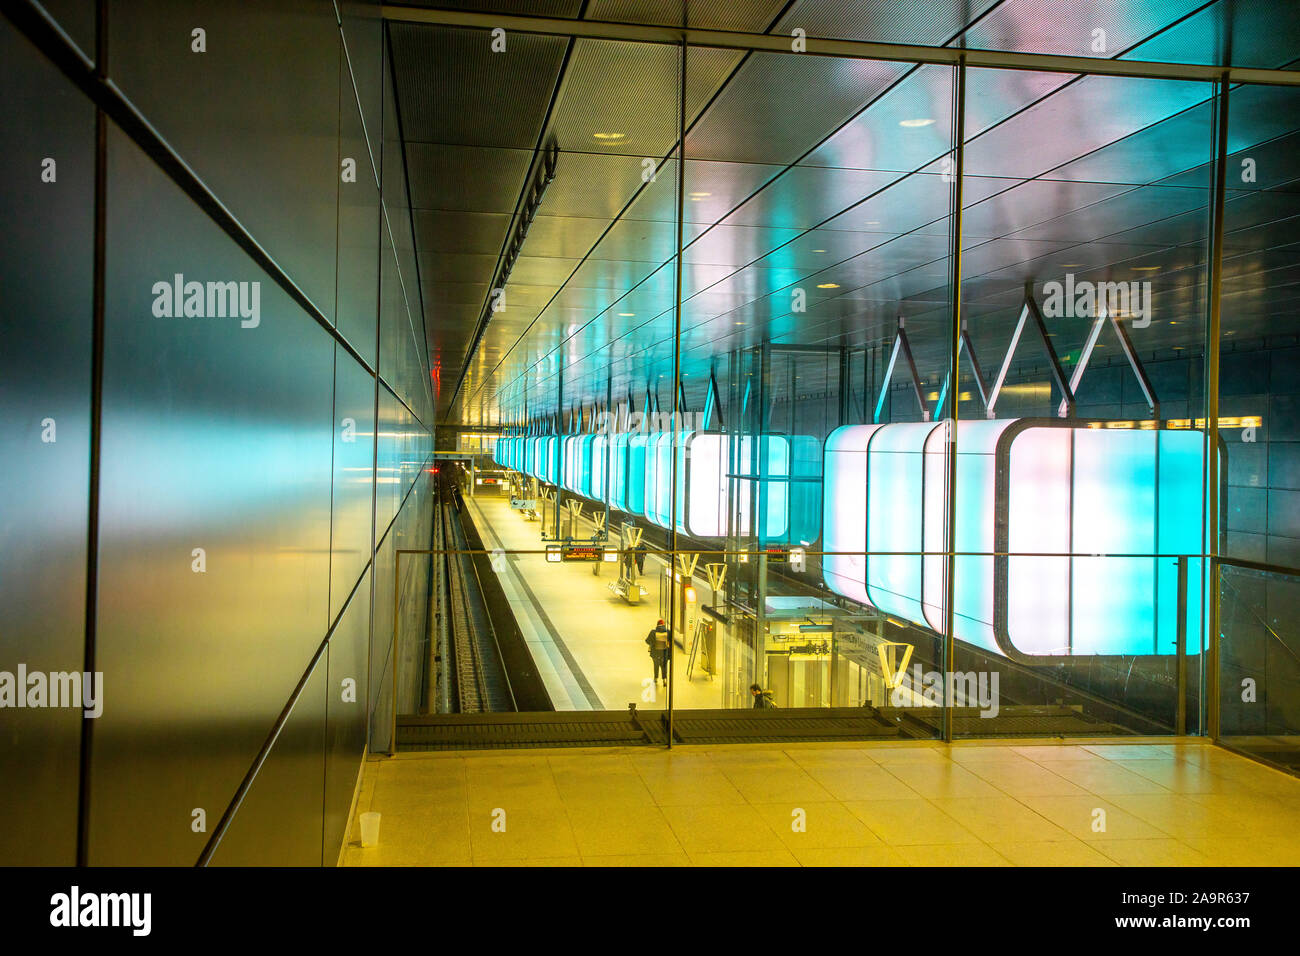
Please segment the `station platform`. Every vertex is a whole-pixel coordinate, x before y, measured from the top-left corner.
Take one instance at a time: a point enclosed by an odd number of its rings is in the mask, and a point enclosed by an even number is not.
[[[647,555],[641,582],[648,592],[637,607],[630,605],[609,590],[608,584],[618,576],[614,565],[600,564],[596,575],[590,562],[548,563],[541,552],[540,525],[511,510],[505,496],[483,495],[463,499],[486,547],[506,552],[505,570],[500,573],[501,582],[556,711],[625,710],[631,701],[641,710],[663,710],[666,706],[666,688],[642,683],[653,677],[653,666],[644,639],[659,619],[660,583],[666,563],[655,555]],[[674,706],[679,709],[706,709],[722,707],[722,682],[695,674],[694,679],[686,680],[687,648],[674,646]]]
[[[750,745],[413,754],[368,759],[343,865],[566,866],[744,865],[763,866],[1288,866],[1300,861],[1300,780],[1204,742],[1183,738],[1174,742],[1010,742]],[[357,815],[368,810],[381,813],[378,846],[361,848]]]

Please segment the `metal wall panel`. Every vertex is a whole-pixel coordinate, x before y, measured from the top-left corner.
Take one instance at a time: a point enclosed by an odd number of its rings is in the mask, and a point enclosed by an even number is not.
[[[378,282],[379,233],[381,228],[380,199],[375,170],[372,166],[354,90],[350,83],[344,81],[340,95],[340,162],[351,158],[355,163],[355,182],[340,181],[337,232],[337,301],[336,326],[356,351],[373,366],[376,360],[376,314],[379,291]]]
[[[370,634],[370,578],[368,570],[360,581],[330,639],[326,696],[326,748],[323,839],[321,857],[322,865],[334,865],[346,837],[352,800],[360,772],[360,763],[365,747],[366,708],[368,697],[368,654]],[[349,680],[354,681],[354,696],[347,696],[345,684]]]
[[[7,104],[0,119],[0,220],[6,224],[0,262],[0,324],[4,331],[0,370],[0,516],[0,670],[14,674],[21,662],[31,672],[80,672],[83,668],[92,315],[94,156],[94,110],[35,49],[0,20],[0,68]],[[0,816],[23,824],[3,827],[0,833],[0,859],[9,865],[74,864],[82,714],[79,708],[0,710],[0,778],[15,784],[2,788]],[[42,181],[45,160],[53,159],[55,182]]]
[[[90,860],[94,864],[189,864],[207,837],[190,829],[191,809],[202,806],[214,826],[321,641],[327,627],[333,347],[330,339],[130,142],[113,128],[109,141],[106,318],[103,406],[99,631],[96,662],[105,673],[107,704],[95,734]],[[260,289],[259,319],[156,315],[177,275],[188,281],[241,282]],[[204,571],[197,573],[195,549],[204,549]]]
[[[121,0],[108,3],[110,77],[326,315],[334,315],[336,209],[339,180],[338,152],[339,32],[331,0],[268,0],[253,7],[200,0]],[[192,30],[206,30],[206,52],[193,52]]]
[[[330,552],[330,622],[335,619],[369,561],[372,545],[372,495],[374,491],[374,379],[341,348],[335,348],[333,485]]]
[[[280,866],[317,866],[321,860],[325,763],[326,693],[328,689],[328,661],[323,655],[317,662],[271,750],[242,801],[235,816],[212,857],[210,865],[231,866],[275,865]]]

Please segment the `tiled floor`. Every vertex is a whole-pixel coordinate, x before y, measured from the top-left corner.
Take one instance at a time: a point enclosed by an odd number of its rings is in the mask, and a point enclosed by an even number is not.
[[[381,812],[379,845],[362,849],[356,819],[344,858],[346,865],[641,865],[920,865],[1300,865],[1300,781],[1204,743],[997,744],[849,744],[749,745],[712,748],[566,750],[423,754],[373,759],[366,764],[357,812]]]

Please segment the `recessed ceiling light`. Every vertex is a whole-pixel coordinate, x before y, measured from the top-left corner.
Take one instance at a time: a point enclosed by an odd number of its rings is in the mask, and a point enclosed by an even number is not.
[[[1148,266],[1144,267],[1132,267],[1134,271],[1157,271],[1162,267],[1158,266]]]
[[[900,121],[899,125],[906,128],[916,128],[928,126],[934,124],[934,119],[930,118],[915,118],[906,120]]]
[[[822,289],[832,289],[841,287],[837,284],[833,283],[825,283],[821,284],[817,284],[817,288]]]
[[[742,326],[746,324],[742,321],[737,321],[733,324],[737,326]]]
[[[1080,267],[1084,264],[1078,263],[1071,263],[1069,264],[1061,264],[1059,268],[1073,268]]]
[[[626,312],[622,312],[617,315],[624,317],[634,317],[636,313]]]
[[[876,220],[866,221],[865,225],[869,226],[878,225],[881,223]]]
[[[824,253],[827,251],[824,249],[813,249],[812,251],[815,253]]]
[[[700,201],[698,200],[712,196],[711,192],[692,192],[687,195],[694,201]]]
[[[592,135],[594,139],[605,141],[616,141],[626,138],[626,133],[620,132],[594,132]]]

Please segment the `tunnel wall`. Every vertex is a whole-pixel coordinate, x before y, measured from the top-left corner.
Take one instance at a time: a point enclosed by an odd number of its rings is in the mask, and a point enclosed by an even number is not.
[[[0,814],[21,824],[0,832],[0,861],[9,864],[333,864],[338,859],[364,750],[387,748],[392,716],[384,714],[396,549],[428,546],[433,404],[404,165],[378,5],[324,0],[272,0],[254,5],[175,0],[124,3],[67,0],[23,6],[28,23],[0,17],[0,76],[9,97],[0,127],[5,245],[0,260],[1,390],[0,672],[102,672],[102,714],[88,719],[77,706],[0,710],[0,778],[21,784],[2,788]],[[94,63],[112,92],[78,75],[77,56]],[[99,136],[93,95],[110,97]],[[402,564],[405,577],[428,575],[426,561]],[[428,582],[407,579],[401,594],[424,595]]]

